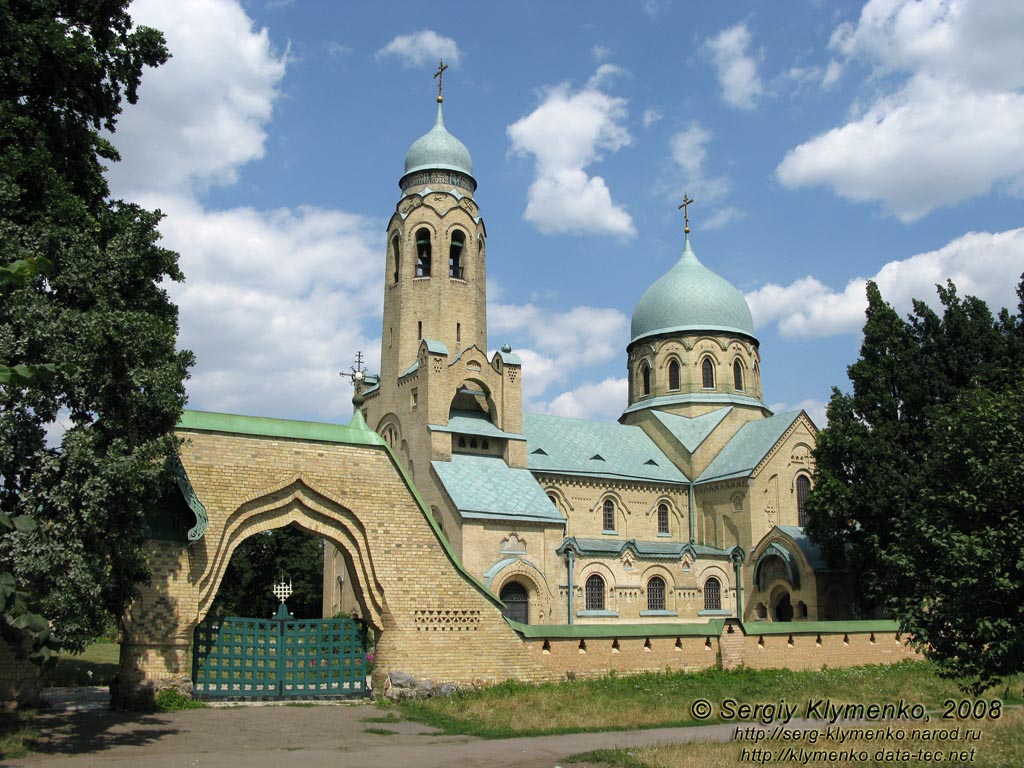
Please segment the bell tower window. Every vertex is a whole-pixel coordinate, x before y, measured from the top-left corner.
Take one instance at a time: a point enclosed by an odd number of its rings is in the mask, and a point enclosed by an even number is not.
[[[733,368],[734,378],[734,387],[736,391],[741,392],[744,388],[742,367],[739,360],[735,360]]]
[[[641,366],[642,395],[650,395],[650,369],[647,363],[645,361]]]
[[[400,237],[396,232],[392,238],[391,244],[392,245],[394,269],[393,274],[393,283],[397,283],[399,280],[401,272],[401,260]]]
[[[416,264],[416,277],[431,277],[431,233],[426,229],[419,229],[416,234],[417,263]]]
[[[452,235],[449,257],[449,277],[457,279],[464,279],[464,268],[462,264],[461,259],[465,244],[465,237],[462,232],[456,231]]]
[[[702,362],[702,387],[705,389],[714,389],[715,385],[714,368],[713,364],[710,358],[705,358]]]

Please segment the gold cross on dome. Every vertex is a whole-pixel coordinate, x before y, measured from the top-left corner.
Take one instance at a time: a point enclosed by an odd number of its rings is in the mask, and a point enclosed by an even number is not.
[[[688,193],[684,193],[684,198],[682,203],[677,207],[684,210],[684,219],[685,225],[684,232],[689,235],[690,231],[688,216],[688,205],[695,203],[694,199],[688,197]]]
[[[450,67],[444,63],[441,58],[437,72],[432,76],[436,79],[438,79],[438,91],[437,102],[443,102],[443,72]]]

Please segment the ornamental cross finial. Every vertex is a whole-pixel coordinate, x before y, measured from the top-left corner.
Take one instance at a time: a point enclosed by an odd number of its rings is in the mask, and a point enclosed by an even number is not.
[[[363,354],[361,351],[357,351],[356,356],[356,361],[354,366],[350,367],[350,372],[340,372],[340,376],[350,379],[353,384],[363,380],[365,377],[365,369],[364,365]]]
[[[441,58],[437,72],[432,76],[438,80],[438,94],[437,99],[438,103],[443,102],[443,73],[448,67]]]
[[[685,224],[684,231],[686,235],[690,233],[688,214],[688,206],[696,201],[689,197],[687,193],[684,193],[684,198],[682,203],[677,207],[684,210],[684,220]]]
[[[292,595],[293,589],[291,579],[289,583],[285,584],[282,577],[281,582],[274,584],[272,590],[274,595],[283,603]]]

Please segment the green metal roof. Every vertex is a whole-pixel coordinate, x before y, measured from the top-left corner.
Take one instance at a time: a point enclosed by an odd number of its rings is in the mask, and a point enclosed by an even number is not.
[[[646,541],[634,539],[619,540],[613,537],[598,539],[587,539],[570,537],[563,540],[556,553],[563,554],[570,546],[583,556],[607,556],[618,557],[628,548],[639,557],[657,559],[679,559],[686,552],[691,552],[695,557],[706,556],[714,556],[729,557],[727,550],[684,542]]]
[[[432,466],[462,517],[468,519],[504,519],[564,524],[565,518],[553,504],[529,470],[511,468],[499,457],[455,455],[450,462],[433,460]]]
[[[700,403],[722,405],[727,404],[752,406],[767,410],[765,404],[760,400],[754,397],[732,393],[708,392],[691,393],[668,395],[641,399],[626,408],[624,414],[646,409],[659,408],[671,405]]]
[[[424,342],[429,353],[445,355],[449,354],[447,346],[444,342],[438,340],[428,339],[423,339]]]
[[[891,620],[852,620],[848,621],[792,621],[788,622],[768,621],[760,621],[740,622],[745,635],[772,635],[835,634],[839,632],[850,634],[860,634],[876,632],[900,632],[899,624]]]
[[[714,411],[692,418],[654,410],[653,414],[683,446],[691,455],[731,411],[732,407],[724,407]]]
[[[516,631],[528,638],[570,638],[574,639],[597,638],[658,637],[717,637],[721,635],[725,623],[725,619],[714,619],[706,623],[620,624],[526,625],[506,618],[507,623]]]
[[[506,439],[523,439],[523,435],[505,432],[494,425],[484,413],[476,411],[470,411],[454,410],[449,417],[447,425],[427,425],[431,431],[465,434]]]
[[[797,526],[775,526],[778,530],[782,532],[787,536],[798,546],[811,567],[815,571],[824,571],[829,569],[820,549],[807,535],[803,527]]]
[[[632,343],[644,338],[660,334],[695,331],[738,333],[754,338],[754,326],[749,308],[741,292],[727,281],[704,266],[696,257],[687,237],[683,254],[675,266],[648,288],[639,301],[633,314],[631,330]]]
[[[522,359],[516,354],[512,352],[511,346],[506,344],[496,353],[501,359],[505,365],[509,365],[522,366]]]
[[[801,412],[791,412],[744,424],[697,479],[697,484],[726,479],[749,476],[757,465],[771,449],[799,416]]]
[[[358,445],[385,445],[383,439],[364,425],[359,418],[356,426],[345,426],[327,423],[269,418],[189,410],[184,410],[175,429],[205,431],[326,442],[342,443]]]
[[[462,142],[446,130],[444,123],[441,103],[439,101],[434,127],[426,134],[415,141],[407,152],[404,165],[405,174],[428,169],[439,169],[454,170],[472,176],[472,161],[469,151]]]
[[[524,433],[528,442],[528,467],[532,471],[673,483],[685,483],[689,480],[664,454],[640,427],[603,422],[588,421],[541,414],[524,414]]]

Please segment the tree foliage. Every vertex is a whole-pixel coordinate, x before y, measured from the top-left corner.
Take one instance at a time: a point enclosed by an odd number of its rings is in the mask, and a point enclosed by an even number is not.
[[[36,525],[0,529],[0,568],[11,577],[12,592],[48,617],[70,650],[80,649],[121,613],[147,571],[140,521],[147,506],[163,486],[164,459],[176,449],[171,432],[185,401],[184,384],[192,354],[176,351],[177,311],[160,283],[182,278],[175,253],[158,246],[160,214],[110,198],[102,164],[119,159],[105,134],[114,131],[123,100],[134,103],[144,67],[161,65],[168,58],[161,33],[132,25],[125,0],[29,1],[0,0],[0,265],[5,284],[0,295],[0,511],[11,520],[32,520]],[[59,447],[48,446],[47,431],[66,424]]]
[[[322,614],[323,539],[297,528],[287,527],[259,533],[247,539],[235,550],[221,583],[211,613],[247,617],[268,617],[275,614],[279,601],[271,591],[272,585],[282,580],[292,583],[293,593],[286,603],[294,616],[301,619],[320,618]]]
[[[997,319],[977,297],[960,298],[952,283],[938,289],[943,309],[941,316],[919,301],[906,321],[884,302],[876,285],[868,283],[868,308],[860,359],[849,368],[853,394],[834,390],[828,409],[829,425],[818,435],[816,484],[808,503],[808,534],[821,545],[830,563],[848,568],[865,603],[885,608],[946,676],[972,678],[971,688],[978,692],[1024,667],[1024,315],[1024,279],[1022,275],[1018,316],[1003,309]]]

